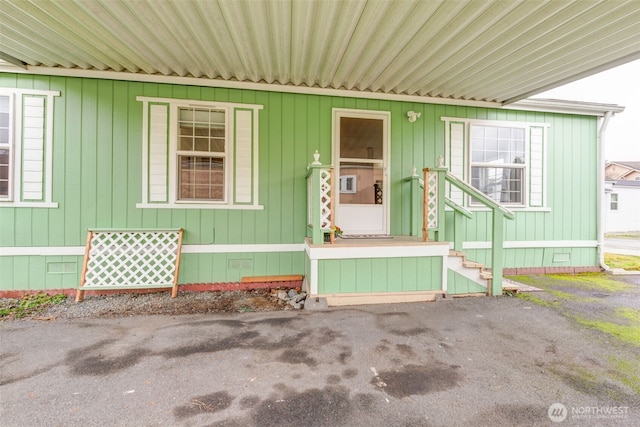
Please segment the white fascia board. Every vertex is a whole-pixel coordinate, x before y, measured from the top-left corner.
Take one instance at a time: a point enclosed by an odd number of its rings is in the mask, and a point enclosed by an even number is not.
[[[464,100],[460,99],[441,98],[398,94],[315,87],[246,82],[188,77],[139,74],[111,71],[89,70],[69,69],[50,67],[28,66],[27,70],[6,69],[0,65],[0,72],[73,77],[78,77],[127,81],[174,84],[207,87],[214,87],[286,93],[309,94],[315,95],[397,101],[418,103],[491,108],[501,108],[504,104],[497,102]]]
[[[626,107],[613,104],[593,103],[589,102],[573,101],[549,99],[541,99],[529,98],[502,107],[503,109],[559,113],[596,116],[603,117],[607,112],[616,113],[622,113]]]

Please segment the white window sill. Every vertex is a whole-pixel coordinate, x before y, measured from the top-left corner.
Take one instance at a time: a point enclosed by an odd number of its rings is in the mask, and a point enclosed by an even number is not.
[[[224,204],[198,203],[138,203],[135,208],[144,209],[183,209],[222,210],[264,210],[264,205],[258,205]]]
[[[12,208],[58,208],[58,203],[54,202],[24,202],[4,201],[0,201],[0,208],[6,207],[7,208],[11,207]]]

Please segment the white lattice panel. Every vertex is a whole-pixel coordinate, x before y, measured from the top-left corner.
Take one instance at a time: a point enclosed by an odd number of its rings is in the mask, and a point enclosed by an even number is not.
[[[331,169],[320,169],[320,216],[321,220],[320,223],[322,229],[329,229],[332,227],[331,208],[331,196],[332,192],[331,173]]]
[[[182,230],[170,230],[166,231],[92,231],[87,263],[82,288],[103,289],[116,286],[120,288],[129,286],[133,288],[156,287],[167,287],[174,286],[175,277],[179,256],[181,236]]]
[[[428,229],[433,229],[438,227],[438,173],[428,173],[427,183],[428,187],[428,198],[426,206],[427,210],[427,225]]]

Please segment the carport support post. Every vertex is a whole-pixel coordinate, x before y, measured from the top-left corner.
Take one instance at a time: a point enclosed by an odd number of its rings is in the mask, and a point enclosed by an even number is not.
[[[492,276],[491,286],[489,291],[489,295],[502,295],[503,267],[504,262],[503,260],[504,222],[504,214],[497,209],[493,209],[493,235],[491,252],[492,258],[491,262]]]

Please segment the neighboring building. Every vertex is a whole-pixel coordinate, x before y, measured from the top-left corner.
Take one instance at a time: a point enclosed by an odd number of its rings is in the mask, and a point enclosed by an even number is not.
[[[608,181],[640,181],[640,162],[628,162],[612,161],[605,164],[605,179]]]
[[[630,180],[608,181],[606,184],[607,201],[606,232],[636,232],[640,231],[640,179],[638,180]]]
[[[312,295],[407,300],[438,294],[501,293],[503,272],[587,271],[599,269],[603,162],[599,155],[607,120],[624,109],[616,105],[525,99],[530,95],[626,59],[634,27],[620,22],[636,5],[623,1],[611,17],[608,4],[590,6],[591,21],[567,13],[561,1],[541,8],[532,2],[518,2],[518,14],[507,15],[503,4],[479,2],[327,2],[264,2],[248,11],[246,2],[203,2],[192,8],[171,2],[153,8],[145,1],[59,7],[49,2],[23,9],[24,2],[5,0],[3,24],[12,27],[2,38],[3,58],[15,64],[0,74],[0,291],[76,288],[82,275],[87,229],[185,229],[179,283],[236,282],[247,276],[305,275],[305,287]],[[337,225],[345,232],[337,244],[323,244],[322,235]],[[555,29],[538,23],[564,16]],[[425,193],[420,182],[423,168],[429,168]],[[582,38],[584,28],[603,37]],[[480,264],[492,267],[493,280],[481,268]],[[541,55],[553,44],[553,55]],[[419,237],[426,228],[429,242]],[[520,24],[499,18],[521,19]]]

